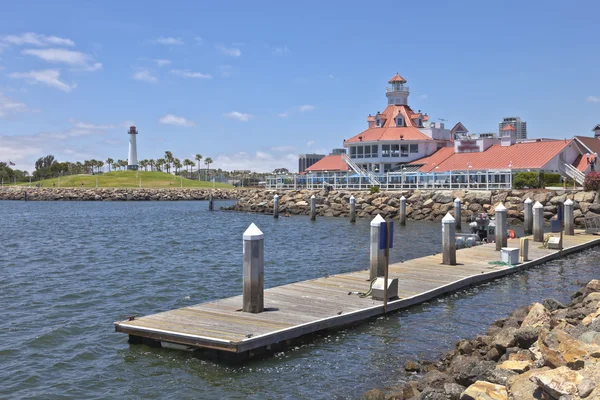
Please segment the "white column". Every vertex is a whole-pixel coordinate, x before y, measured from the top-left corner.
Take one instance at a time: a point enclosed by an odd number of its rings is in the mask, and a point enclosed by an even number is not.
[[[278,218],[279,214],[279,198],[278,194],[275,194],[273,200],[274,201],[273,206],[273,214],[274,218]]]
[[[443,264],[448,265],[456,265],[456,237],[455,220],[450,213],[447,213],[445,217],[442,220],[442,242]]]
[[[355,223],[356,221],[356,201],[354,196],[352,194],[349,200],[350,213],[349,214],[350,221],[351,223]]]
[[[496,251],[500,251],[502,247],[507,247],[507,240],[508,236],[507,229],[507,210],[501,202],[495,209],[495,218],[496,224],[495,228],[496,244]]]
[[[543,206],[538,200],[533,207],[533,242],[544,242],[544,225]]]
[[[137,158],[137,154],[136,139],[137,133],[130,133],[129,136],[129,143],[128,164],[128,169],[133,169],[133,165],[137,168],[138,163]]]
[[[457,230],[461,230],[461,199],[457,197],[454,201],[454,209],[455,227]]]
[[[370,245],[370,281],[385,274],[385,249],[380,249],[380,224],[386,221],[378,214],[371,222],[370,234],[371,238]]]
[[[567,199],[564,203],[564,229],[565,235],[574,235],[574,205],[572,199]]]
[[[403,195],[400,199],[399,212],[399,221],[400,225],[406,225],[406,199]]]
[[[533,215],[532,206],[533,208],[532,200],[528,197],[524,202],[524,233],[527,234],[532,234],[533,228]]]
[[[253,222],[243,234],[243,312],[260,313],[264,311],[264,234]]]
[[[315,221],[316,219],[316,199],[315,195],[312,195],[310,199],[310,219],[311,221]]]

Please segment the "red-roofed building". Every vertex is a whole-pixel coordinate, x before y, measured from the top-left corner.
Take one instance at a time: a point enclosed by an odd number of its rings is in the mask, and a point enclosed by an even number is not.
[[[430,155],[440,148],[451,145],[452,136],[449,130],[445,128],[443,123],[435,123],[429,122],[429,116],[418,111],[414,112],[408,104],[409,88],[405,85],[406,79],[397,74],[388,81],[390,85],[386,89],[386,96],[388,100],[388,105],[383,111],[367,117],[368,129],[344,141],[344,145],[348,150],[348,158],[360,168],[371,173],[385,173],[397,170],[403,165],[420,158]]]
[[[306,173],[337,172],[346,172],[350,170],[347,164],[343,159],[343,155],[339,155],[330,155],[326,156],[315,163],[306,169]]]

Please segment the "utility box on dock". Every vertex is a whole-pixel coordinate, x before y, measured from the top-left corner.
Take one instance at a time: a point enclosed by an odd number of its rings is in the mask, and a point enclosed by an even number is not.
[[[372,287],[372,298],[376,300],[384,300],[384,277],[378,277]],[[388,300],[393,299],[398,297],[398,278],[388,279],[387,296]]]
[[[519,260],[519,249],[515,248],[503,247],[501,250],[501,261],[510,265],[514,265],[518,264]]]
[[[559,237],[553,236],[549,238],[548,243],[548,248],[551,249],[558,250],[562,250],[562,245],[561,238]]]

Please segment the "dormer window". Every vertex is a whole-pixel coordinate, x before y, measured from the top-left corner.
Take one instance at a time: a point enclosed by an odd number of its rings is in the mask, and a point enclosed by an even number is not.
[[[376,127],[381,127],[381,119],[377,118],[376,121]]]
[[[418,120],[418,126],[421,127],[423,126],[422,121],[422,120],[420,117]]]
[[[396,126],[399,127],[403,127],[404,125],[404,119],[402,117],[398,116],[396,119]]]

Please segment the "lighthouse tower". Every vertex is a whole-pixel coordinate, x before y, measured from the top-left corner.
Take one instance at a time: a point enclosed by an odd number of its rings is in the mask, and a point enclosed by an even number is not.
[[[387,82],[391,85],[386,88],[386,96],[388,99],[388,105],[408,105],[407,100],[410,92],[408,87],[403,85],[408,82],[396,72],[396,75]]]
[[[138,132],[135,126],[130,126],[128,133],[129,135],[129,146],[128,161],[127,170],[138,170],[137,152],[136,141],[136,137]]]

